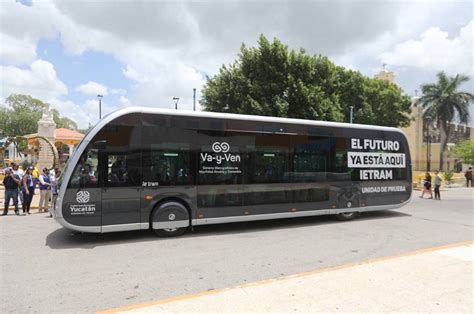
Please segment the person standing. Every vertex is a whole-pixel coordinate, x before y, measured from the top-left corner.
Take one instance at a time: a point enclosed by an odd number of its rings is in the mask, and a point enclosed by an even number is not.
[[[20,182],[19,177],[13,173],[12,169],[8,168],[6,172],[3,180],[3,184],[5,188],[4,205],[4,210],[2,216],[8,215],[8,211],[10,200],[13,197],[13,202],[15,209],[15,214],[19,216],[18,199],[18,193]]]
[[[431,188],[432,186],[432,179],[430,174],[429,173],[428,171],[427,173],[426,171],[424,180],[423,185],[424,188],[421,196],[419,197],[422,198],[423,198],[424,194],[426,193],[430,194],[430,199],[434,198],[433,197]]]
[[[35,180],[32,174],[33,168],[32,166],[28,167],[22,181],[22,190],[24,197],[23,210],[23,214],[28,215],[30,215],[30,210],[31,202],[33,198],[35,189]]]
[[[37,167],[37,165],[36,165],[33,167],[32,174],[35,180],[35,183],[37,183],[39,179],[39,171]]]
[[[56,202],[58,197],[58,182],[61,171],[58,169],[60,168],[55,168],[53,173],[50,178],[51,178],[51,184],[52,200],[50,210],[50,217],[52,217],[52,213],[55,209]]]
[[[39,177],[40,200],[39,203],[39,212],[47,212],[49,203],[51,188],[50,178],[48,174],[48,169],[44,168],[42,173]]]
[[[24,171],[20,168],[18,164],[14,163],[13,162],[12,169],[13,174],[17,175],[20,180],[19,193],[19,198],[21,202],[21,203],[23,207],[24,201],[23,194],[21,190],[21,182],[24,175]]]
[[[440,200],[440,188],[441,182],[442,180],[438,170],[435,172],[434,187],[435,199]]]
[[[472,180],[473,174],[472,167],[469,167],[467,171],[466,169],[465,175],[466,181],[466,186],[469,187],[469,183],[470,184],[472,188]]]

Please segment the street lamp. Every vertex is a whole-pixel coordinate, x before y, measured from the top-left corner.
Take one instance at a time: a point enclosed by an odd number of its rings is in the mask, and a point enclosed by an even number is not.
[[[353,123],[353,106],[350,106],[350,123]]]
[[[427,116],[425,117],[425,121],[426,127],[425,125],[426,137],[426,154],[427,162],[426,171],[428,172],[430,171],[431,151],[431,142],[430,129],[431,117]]]
[[[180,99],[179,97],[174,97],[172,98],[175,103],[175,110],[179,109],[178,108],[178,103]]]
[[[97,97],[99,101],[99,119],[101,119],[101,101],[103,97],[103,95],[99,94],[98,93]]]

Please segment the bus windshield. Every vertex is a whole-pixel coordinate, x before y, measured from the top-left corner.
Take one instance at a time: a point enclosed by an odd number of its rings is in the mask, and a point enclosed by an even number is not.
[[[94,149],[88,147],[84,152],[81,157],[73,172],[70,182],[69,187],[74,188],[79,188],[94,187],[98,186],[98,150]]]

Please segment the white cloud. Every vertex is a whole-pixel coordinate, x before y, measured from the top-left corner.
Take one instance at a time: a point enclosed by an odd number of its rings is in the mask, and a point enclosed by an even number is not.
[[[9,64],[28,64],[32,62],[36,59],[36,42],[28,38],[24,38],[11,36],[7,34],[0,33],[0,59]]]
[[[473,46],[474,20],[471,20],[467,25],[462,28],[456,37],[450,38],[448,32],[444,31],[437,27],[432,27],[423,32],[418,40],[411,39],[398,44],[391,51],[385,52],[380,55],[380,60],[388,65],[417,68],[429,71],[446,71],[449,73],[466,73],[473,74],[474,70],[473,57],[474,53]]]
[[[67,94],[68,90],[66,86],[57,76],[53,65],[49,62],[42,60],[36,60],[31,64],[29,69],[23,69],[13,66],[0,66],[0,78],[1,82],[0,91],[1,98],[4,99],[11,94],[27,94],[40,99],[47,101],[51,99],[58,98]]]
[[[130,105],[131,105],[131,103],[130,101],[127,97],[122,95],[121,97],[120,95],[119,101],[122,107],[126,107]]]
[[[110,90],[110,94],[115,95],[126,95],[127,93],[128,92],[124,89],[120,88],[113,88],[111,89]]]
[[[90,81],[86,83],[81,85],[79,85],[76,89],[76,90],[88,96],[96,96],[99,94],[105,96],[108,94],[108,90],[107,86],[101,84],[93,81]]]
[[[271,39],[276,36],[291,48],[304,47],[310,54],[324,53],[337,62],[369,75],[384,62],[394,67],[410,90],[434,67],[448,70],[472,66],[472,25],[459,32],[459,24],[472,19],[472,1],[445,1],[381,2],[373,0],[352,2],[334,1],[292,2],[288,1],[198,2],[169,2],[141,0],[112,2],[108,1],[77,2],[71,1],[33,1],[33,6],[25,6],[11,0],[0,5],[0,56],[6,64],[29,64],[35,59],[37,40],[45,38],[60,38],[65,53],[76,55],[89,51],[99,52],[115,58],[123,65],[122,74],[132,82],[132,90],[112,89],[100,84],[107,91],[98,92],[98,83],[92,82],[82,85],[81,91],[95,98],[79,105],[67,102],[67,91],[62,93],[54,79],[49,87],[43,86],[43,94],[49,92],[70,115],[77,115],[78,122],[91,121],[98,116],[95,95],[108,93],[109,109],[132,104],[173,108],[173,96],[180,97],[179,108],[192,109],[192,89],[197,87],[198,97],[205,80],[202,73],[212,75],[218,72],[220,66],[236,60],[240,44],[254,45],[261,33]],[[2,76],[2,90],[11,90],[13,77],[5,83]],[[28,84],[23,88],[17,83],[15,90],[22,89],[25,93],[32,94]],[[433,25],[438,26],[425,33],[419,39],[419,35]],[[112,99],[118,98],[118,103],[113,107]],[[410,75],[415,70],[424,72]],[[446,32],[456,35],[453,39]]]

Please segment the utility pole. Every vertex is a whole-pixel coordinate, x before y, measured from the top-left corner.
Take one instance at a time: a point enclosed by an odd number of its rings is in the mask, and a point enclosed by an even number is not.
[[[352,125],[353,121],[353,106],[350,106],[350,122]]]
[[[193,111],[196,111],[196,88],[193,88]]]

